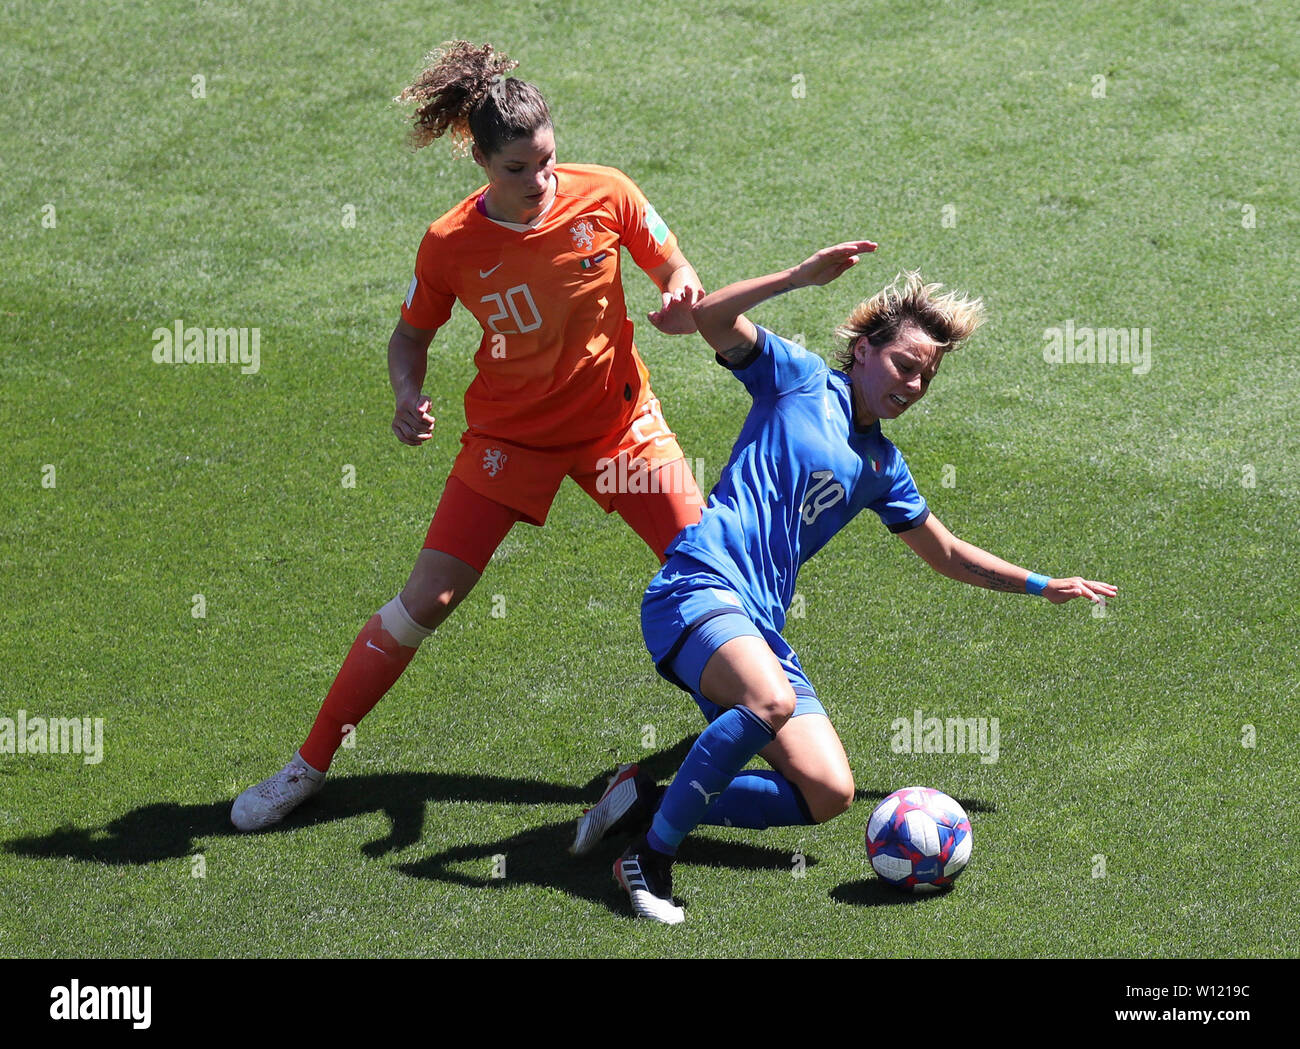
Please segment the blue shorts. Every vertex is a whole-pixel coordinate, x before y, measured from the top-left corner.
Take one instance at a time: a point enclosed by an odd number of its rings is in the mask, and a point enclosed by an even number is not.
[[[725,710],[703,697],[699,692],[700,677],[710,657],[726,642],[741,635],[759,637],[767,643],[787,675],[797,700],[793,716],[811,713],[827,715],[793,650],[778,632],[756,621],[730,583],[711,567],[680,553],[670,557],[646,592],[642,605],[643,638],[661,676],[691,694],[710,723]]]

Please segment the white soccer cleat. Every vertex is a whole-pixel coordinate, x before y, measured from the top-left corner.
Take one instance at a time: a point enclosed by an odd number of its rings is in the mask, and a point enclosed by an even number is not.
[[[684,920],[684,910],[674,902],[672,894],[671,861],[666,857],[660,857],[651,850],[634,844],[615,862],[613,870],[616,881],[629,895],[633,911],[636,917],[671,925],[681,924]]]
[[[587,855],[603,838],[620,832],[641,830],[653,815],[652,801],[656,800],[655,784],[649,776],[640,773],[638,764],[630,763],[619,766],[608,782],[605,792],[597,803],[585,811],[577,824],[574,842],[568,851],[575,856]]]
[[[240,831],[260,830],[279,822],[291,811],[322,788],[326,775],[307,765],[298,753],[280,772],[239,794],[234,802],[231,811],[231,822]]]

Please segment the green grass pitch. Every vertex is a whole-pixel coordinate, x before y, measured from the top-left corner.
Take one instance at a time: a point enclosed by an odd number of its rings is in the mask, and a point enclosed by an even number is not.
[[[681,5],[328,2],[89,4],[64,1],[0,6],[0,387],[0,717],[102,718],[102,755],[0,753],[0,957],[420,956],[1267,957],[1296,955],[1296,659],[1297,445],[1297,22],[1282,0],[1175,6],[1153,0]],[[852,811],[827,825],[756,833],[704,828],[685,845],[675,878],[689,918],[674,930],[635,923],[609,873],[615,845],[580,863],[565,853],[571,823],[615,762],[644,758],[665,779],[702,723],[690,700],[657,677],[641,643],[637,610],[655,561],[630,531],[566,484],[544,529],[517,527],[480,583],[337,758],[325,792],[277,832],[241,837],[227,825],[232,796],[282,765],[301,741],[356,630],[403,584],[457,446],[478,328],[462,309],[434,341],[427,384],[439,422],[430,446],[415,451],[394,440],[384,352],[425,225],[478,185],[478,169],[439,144],[413,155],[392,99],[438,41],[492,40],[551,101],[560,159],[617,165],[644,187],[710,288],[797,262],[826,243],[869,236],[881,249],[840,282],[772,300],[754,318],[823,352],[847,309],[906,267],[986,298],[990,321],[944,368],[923,405],[888,427],[936,514],[960,536],[1037,571],[1109,580],[1121,591],[1104,613],[963,587],[934,575],[866,513],[805,568],[788,634],[844,738],[860,792]],[[972,863],[950,894],[913,902],[875,883],[861,840],[874,801],[919,782],[968,802],[975,838]],[[725,461],[749,400],[696,337],[663,337],[643,320],[658,295],[625,256],[625,281],[641,348],[668,419],[709,484]],[[258,329],[259,368],[156,365],[151,332],[177,324]],[[967,753],[897,753],[890,723],[923,716],[998,718],[998,760]],[[1150,366],[1050,364],[1047,331],[1067,325],[1144,331]]]

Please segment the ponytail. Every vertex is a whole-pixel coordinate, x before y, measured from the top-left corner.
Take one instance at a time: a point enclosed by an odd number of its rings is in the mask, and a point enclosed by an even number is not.
[[[420,149],[450,131],[454,139],[453,151],[465,155],[473,142],[484,155],[493,155],[513,139],[531,137],[538,129],[551,126],[550,112],[542,95],[533,85],[505,75],[519,65],[488,44],[479,47],[463,40],[445,43],[425,57],[425,69],[394,100],[400,104],[415,103],[410,141],[413,148]]]

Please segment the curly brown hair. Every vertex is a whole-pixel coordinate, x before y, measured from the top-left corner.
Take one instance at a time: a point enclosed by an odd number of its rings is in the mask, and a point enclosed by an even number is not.
[[[835,335],[847,343],[834,354],[835,363],[844,371],[850,370],[854,362],[853,347],[859,337],[865,336],[872,347],[889,345],[905,328],[919,329],[943,351],[955,349],[980,326],[984,318],[983,299],[970,299],[953,292],[943,293],[941,283],[925,283],[918,271],[898,274],[892,283],[874,296],[855,307],[846,320],[835,329]]]
[[[468,154],[471,141],[485,155],[493,155],[513,139],[530,137],[540,129],[552,126],[549,110],[540,92],[532,84],[504,75],[519,65],[489,44],[477,46],[465,40],[446,42],[425,56],[425,69],[393,101],[416,104],[410,140],[412,147],[419,150],[450,130],[455,153]]]

